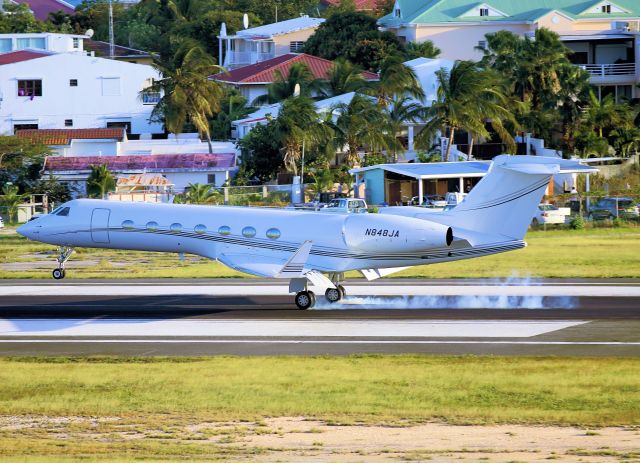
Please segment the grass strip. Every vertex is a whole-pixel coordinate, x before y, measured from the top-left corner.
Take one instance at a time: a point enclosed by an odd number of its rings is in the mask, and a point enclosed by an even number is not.
[[[440,420],[458,424],[518,423],[599,426],[640,424],[640,358],[556,358],[452,356],[448,357],[359,355],[343,357],[250,357],[166,358],[0,358],[0,410],[6,415],[155,417],[159,419],[250,420],[279,416],[302,416],[343,423],[360,422],[394,424]]]

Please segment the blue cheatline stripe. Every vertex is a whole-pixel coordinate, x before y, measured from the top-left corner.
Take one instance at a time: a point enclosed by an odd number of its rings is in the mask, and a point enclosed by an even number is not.
[[[459,211],[470,211],[484,209],[494,207],[514,201],[530,194],[548,185],[549,179],[547,179],[530,186],[526,187],[526,191],[522,192],[523,190],[518,191],[520,192],[510,194],[493,200],[489,202],[478,205],[474,207],[464,207],[465,202],[461,203]]]
[[[347,250],[313,245],[309,254],[316,256],[335,258],[346,258],[362,260],[376,260],[380,261],[395,260],[433,260],[451,257],[459,257],[490,254],[523,248],[526,244],[520,240],[501,242],[457,250],[449,248],[437,248],[426,250],[421,253],[407,253],[385,254],[363,253],[351,252]],[[119,227],[109,228],[92,229],[96,231],[103,231],[133,233],[143,233],[168,236],[176,236],[222,243],[227,244],[294,253],[301,245],[292,242],[278,244],[270,240],[243,238],[239,237],[216,235],[201,233],[163,230],[133,229],[124,229]],[[92,230],[77,230],[72,232],[59,233],[58,235],[71,234],[82,232],[88,232]]]

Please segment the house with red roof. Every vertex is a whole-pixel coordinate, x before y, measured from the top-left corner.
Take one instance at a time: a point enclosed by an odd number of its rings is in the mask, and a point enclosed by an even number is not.
[[[264,61],[217,74],[210,78],[214,80],[235,87],[250,103],[258,97],[267,93],[267,86],[277,80],[278,75],[287,76],[292,66],[296,63],[303,63],[308,67],[316,79],[327,79],[334,64],[332,61],[307,54],[299,54],[289,53]],[[379,79],[379,75],[364,70],[363,77],[369,81],[375,81]]]
[[[353,0],[354,7],[358,11],[371,11],[376,10],[378,2],[377,0]],[[339,7],[343,1],[340,0],[320,0],[321,9],[325,9],[331,7]]]
[[[226,26],[223,22],[219,37],[219,49],[220,65],[228,69],[232,69],[257,63],[287,54],[300,52],[306,41],[325,20],[324,18],[316,18],[303,15],[299,17],[251,28],[246,28],[233,34],[227,34]]]

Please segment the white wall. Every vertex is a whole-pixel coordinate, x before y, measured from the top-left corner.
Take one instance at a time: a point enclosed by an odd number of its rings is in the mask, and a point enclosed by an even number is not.
[[[139,99],[139,93],[153,78],[158,79],[158,74],[151,66],[93,57],[72,53],[63,53],[17,63],[0,66],[0,93],[2,100],[0,107],[0,134],[12,134],[14,123],[37,122],[39,129],[86,128],[102,128],[107,126],[107,122],[131,122],[132,133],[162,133],[161,124],[147,122],[154,105],[143,105]],[[42,79],[42,97],[18,96],[18,80]],[[78,79],[78,87],[70,87],[69,79]],[[73,119],[73,127],[65,127],[65,119]],[[106,90],[113,90],[110,96]]]
[[[170,182],[174,184],[174,191],[179,192],[183,192],[188,185],[197,183],[204,184],[208,184],[208,174],[215,174],[215,186],[222,186],[226,180],[226,172],[222,172],[167,172],[163,173]]]
[[[84,49],[83,44],[85,36],[68,34],[50,33],[16,33],[12,34],[0,34],[0,52],[5,52],[28,48],[33,49],[41,49],[58,53],[74,52],[78,52],[82,53]],[[78,39],[77,42],[78,48],[73,48],[74,38]],[[32,39],[27,43],[27,47],[24,46],[25,41],[19,39]],[[44,46],[39,46],[41,42],[44,42]]]

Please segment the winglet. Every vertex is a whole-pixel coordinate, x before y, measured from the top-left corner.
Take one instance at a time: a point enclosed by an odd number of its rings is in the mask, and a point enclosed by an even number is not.
[[[299,249],[294,253],[281,269],[276,278],[295,278],[303,276],[304,265],[306,264],[313,242],[308,240],[303,242]]]

